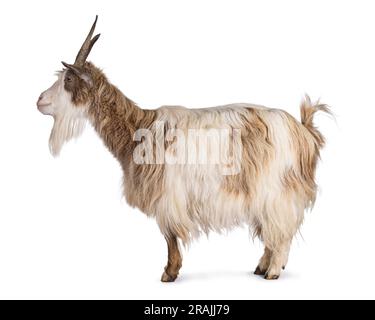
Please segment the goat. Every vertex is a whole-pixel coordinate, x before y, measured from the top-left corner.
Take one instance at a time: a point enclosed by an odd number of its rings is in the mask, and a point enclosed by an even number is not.
[[[58,80],[48,89],[41,94],[37,102],[38,111],[55,118],[49,141],[50,150],[53,155],[58,155],[65,142],[80,135],[87,120],[91,123],[109,150],[119,162],[123,170],[124,194],[129,205],[139,209],[148,216],[155,218],[168,246],[168,261],[161,278],[162,282],[171,282],[176,279],[182,264],[179,243],[186,245],[203,233],[226,230],[241,225],[248,225],[251,233],[264,243],[265,249],[254,274],[262,275],[267,279],[278,279],[282,269],[286,267],[291,243],[303,220],[305,209],[312,207],[316,197],[315,173],[320,150],[324,144],[324,138],[313,124],[313,118],[316,111],[331,112],[327,105],[312,102],[307,95],[301,105],[301,123],[284,111],[251,104],[235,104],[203,109],[190,109],[177,106],[164,106],[154,110],[142,109],[108,81],[103,72],[86,59],[100,34],[93,37],[97,17],[73,64],[62,62],[64,69],[58,73]],[[215,134],[212,144],[199,144],[195,139],[179,139],[192,130],[208,133],[212,129],[226,131],[234,142],[225,150],[218,146],[220,138]],[[182,161],[187,157],[180,157],[175,161],[164,161],[184,152],[187,148],[206,152],[210,155],[219,150],[219,155],[230,159],[229,163]],[[163,139],[149,140],[142,130]],[[162,138],[167,129],[169,136]],[[175,141],[184,141],[185,145]]]

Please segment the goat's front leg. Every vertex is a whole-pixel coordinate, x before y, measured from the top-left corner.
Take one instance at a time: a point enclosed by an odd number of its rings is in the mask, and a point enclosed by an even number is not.
[[[165,237],[168,247],[168,262],[162,275],[161,280],[163,282],[173,282],[177,277],[180,269],[182,265],[182,258],[179,250],[177,238],[176,236],[167,236],[169,237]]]

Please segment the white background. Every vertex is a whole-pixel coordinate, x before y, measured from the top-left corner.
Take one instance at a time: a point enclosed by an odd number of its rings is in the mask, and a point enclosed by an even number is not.
[[[104,298],[125,299],[148,298],[161,299],[204,298],[208,299],[309,298],[374,298],[375,238],[374,192],[375,42],[375,9],[373,1],[146,1],[0,1],[1,60],[0,191],[0,298]],[[155,222],[127,205],[121,195],[121,169],[92,129],[88,128],[80,139],[65,146],[59,158],[53,160],[47,145],[52,119],[41,115],[34,106],[38,95],[55,81],[54,71],[62,68],[60,61],[72,62],[96,14],[100,15],[97,30],[102,34],[90,57],[126,95],[143,107],[154,108],[164,104],[180,104],[191,107],[204,107],[236,102],[248,102],[283,108],[299,118],[299,103],[305,92],[331,105],[337,117],[337,123],[324,116],[317,117],[317,123],[328,140],[318,172],[318,181],[321,188],[314,211],[306,214],[305,223],[292,248],[289,265],[278,281],[266,281],[252,274],[262,253],[261,243],[251,241],[245,228],[235,230],[226,235],[211,234],[208,239],[203,237],[184,252],[184,261],[180,278],[174,283],[166,284],[159,281],[166,259],[166,245]]]

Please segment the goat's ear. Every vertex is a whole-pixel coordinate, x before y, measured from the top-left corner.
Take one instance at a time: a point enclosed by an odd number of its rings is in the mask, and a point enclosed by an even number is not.
[[[90,75],[84,72],[78,67],[74,65],[66,63],[67,62],[62,61],[62,64],[69,70],[70,70],[77,76],[83,80],[91,86],[92,86],[92,80]]]
[[[82,71],[77,67],[71,64],[65,63],[67,62],[62,61],[61,63],[68,69],[72,71],[75,75],[80,76],[82,73]]]

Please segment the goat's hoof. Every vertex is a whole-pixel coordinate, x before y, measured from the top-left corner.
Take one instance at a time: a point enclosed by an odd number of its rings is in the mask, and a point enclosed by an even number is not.
[[[279,275],[275,275],[265,274],[265,277],[263,277],[267,280],[275,280],[279,279]]]
[[[266,271],[262,271],[258,265],[256,269],[254,272],[255,275],[265,275],[266,273]]]
[[[175,276],[171,276],[164,271],[162,275],[161,280],[163,282],[174,282],[177,277],[177,275]]]

